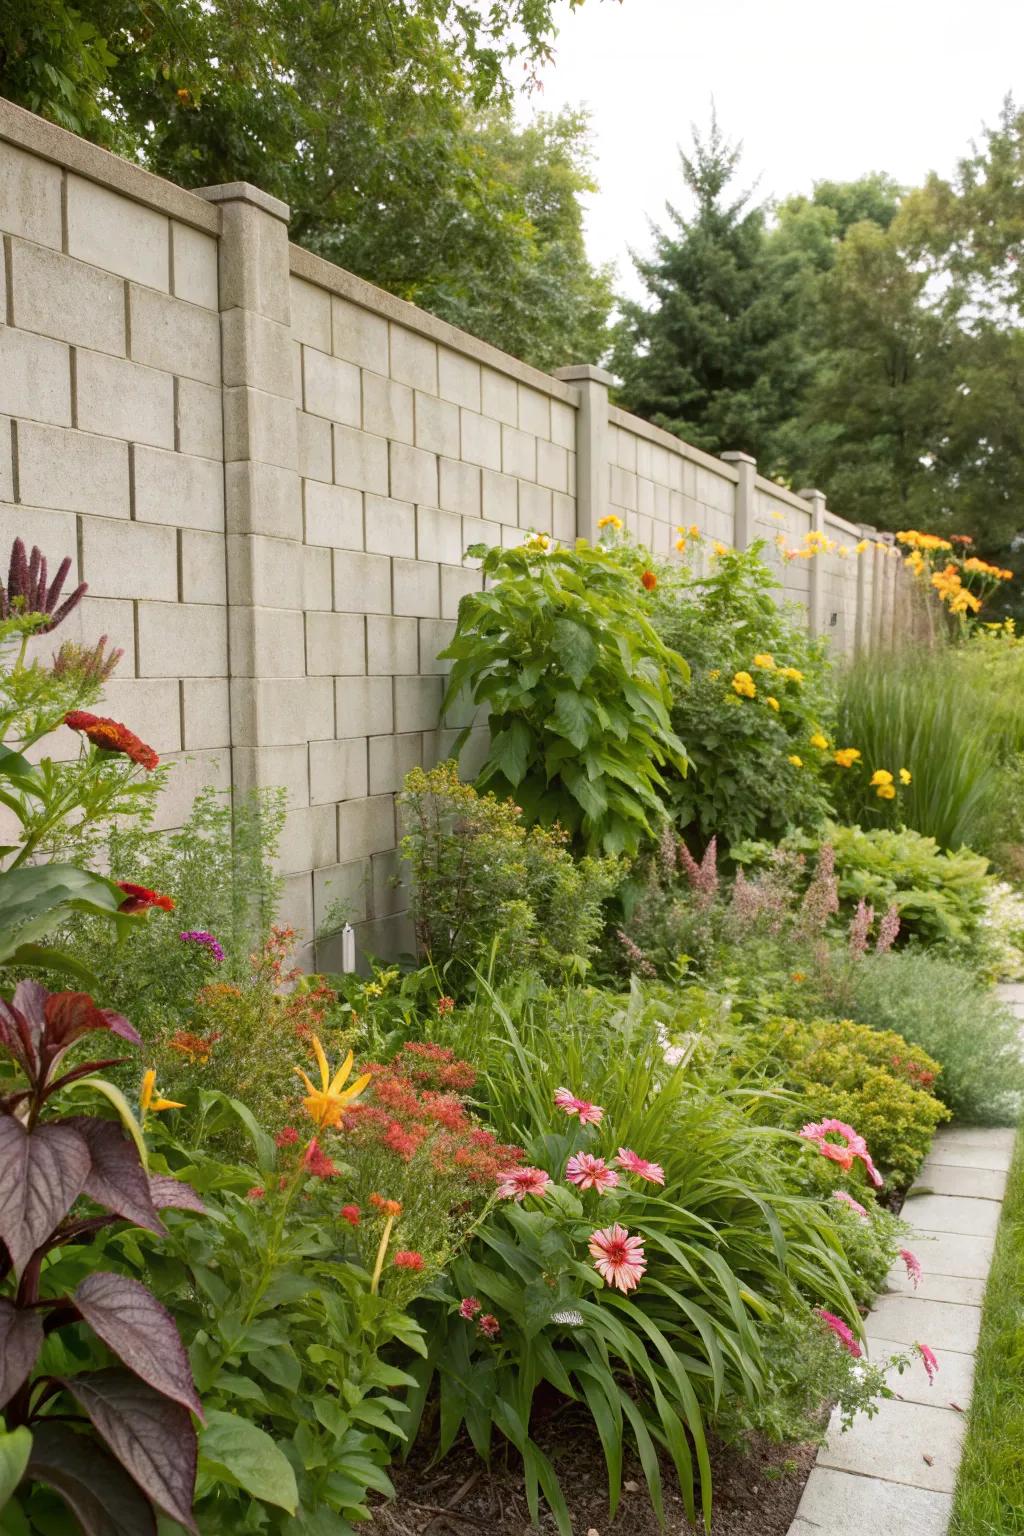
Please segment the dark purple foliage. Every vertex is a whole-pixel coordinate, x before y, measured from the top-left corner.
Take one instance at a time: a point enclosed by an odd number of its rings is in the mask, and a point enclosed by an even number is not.
[[[78,604],[88,588],[83,582],[57,607],[71,564],[71,557],[64,557],[52,582],[48,582],[47,559],[36,545],[28,556],[22,538],[15,538],[11,551],[7,589],[0,582],[0,619],[27,614],[38,614],[46,617],[47,621],[37,632],[48,633],[57,627]]]

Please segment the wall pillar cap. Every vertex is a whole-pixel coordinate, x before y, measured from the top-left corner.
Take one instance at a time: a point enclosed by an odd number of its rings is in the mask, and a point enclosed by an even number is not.
[[[610,372],[594,365],[586,364],[576,364],[554,370],[554,377],[565,382],[576,382],[589,381],[609,387],[615,383],[615,378]]]
[[[731,463],[742,463],[756,466],[756,460],[753,456],[741,451],[730,450],[723,452],[719,455],[723,461]]]
[[[796,493],[802,498],[806,500],[815,500],[826,501],[826,493],[816,488],[802,488]]]
[[[212,203],[242,202],[253,206],[276,217],[286,224],[290,221],[290,206],[282,200],[245,181],[235,181],[197,189],[197,195]]]

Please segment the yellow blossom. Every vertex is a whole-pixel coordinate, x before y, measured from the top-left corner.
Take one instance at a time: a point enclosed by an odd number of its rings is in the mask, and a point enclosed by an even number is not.
[[[813,733],[809,739],[810,745],[820,750],[826,750],[829,744],[827,739],[820,731]]]
[[[900,782],[905,786],[910,784],[912,779],[911,772],[905,768],[901,768],[899,771]]]
[[[723,557],[729,553],[729,547],[717,539],[713,544],[713,554],[717,557]]]
[[[871,548],[871,544],[869,540],[865,539],[861,539],[855,546],[855,553],[861,555]]]
[[[689,526],[688,533],[690,538],[696,539],[701,537],[701,530],[697,524],[692,524]]]
[[[869,781],[870,787],[875,787],[883,785],[891,785],[893,782],[893,774],[887,770],[883,769],[877,769],[872,775]]]
[[[753,665],[765,669],[774,669],[776,664],[773,657],[770,653],[758,653],[753,658]]]
[[[607,514],[598,520],[597,526],[599,530],[607,527],[611,527],[617,531],[622,529],[623,525],[622,519],[615,514]]]
[[[757,691],[756,686],[749,672],[739,670],[733,677],[731,686],[738,695],[754,699]]]
[[[803,768],[803,760],[799,755],[793,754],[788,756],[788,762],[793,766],[797,768]]]
[[[708,673],[709,680],[717,680],[720,676],[720,669],[711,669]]]
[[[780,670],[780,675],[788,680],[801,684],[804,680],[804,674],[798,669],[792,666],[788,666]]]
[[[682,552],[686,549],[686,539],[683,537],[679,537],[674,544],[677,551]]]
[[[845,748],[837,751],[834,755],[835,762],[842,768],[851,768],[861,757],[861,753],[859,749],[853,748]]]
[[[319,1129],[329,1128],[339,1124],[346,1106],[360,1096],[371,1080],[370,1074],[364,1074],[346,1089],[342,1086],[350,1076],[354,1059],[351,1049],[333,1077],[323,1048],[317,1036],[313,1034],[312,1043],[320,1071],[321,1086],[318,1090],[300,1067],[294,1069],[303,1081],[307,1090],[307,1096],[303,1101],[304,1107]]]
[[[778,699],[773,696],[766,696],[765,702],[776,712],[779,712],[780,707]]]
[[[896,790],[894,785],[890,784],[880,784],[876,790],[876,795],[885,800],[893,800],[896,796]]]
[[[149,1112],[158,1113],[172,1108],[185,1107],[181,1102],[171,1101],[160,1096],[156,1089],[156,1069],[150,1068],[144,1073],[140,1093],[140,1108],[143,1121]]]

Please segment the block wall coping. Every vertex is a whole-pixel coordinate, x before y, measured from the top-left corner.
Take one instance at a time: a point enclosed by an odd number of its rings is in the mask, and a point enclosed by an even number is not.
[[[811,512],[810,503],[788,488],[780,485],[765,477],[758,475],[755,479],[755,488],[774,499],[801,511],[810,516]]]
[[[221,218],[219,209],[197,194],[182,188],[4,99],[0,99],[0,139],[179,221],[214,236],[220,235]]]
[[[289,246],[291,274],[296,276],[498,371],[575,408],[579,406],[579,393],[576,388],[503,352],[496,347],[461,330],[295,244]]]

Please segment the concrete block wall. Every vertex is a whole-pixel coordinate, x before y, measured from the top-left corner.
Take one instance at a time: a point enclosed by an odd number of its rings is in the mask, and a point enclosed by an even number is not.
[[[408,947],[411,937],[397,848],[395,796],[409,767],[446,757],[462,724],[474,726],[461,766],[471,774],[487,736],[479,718],[439,719],[445,667],[437,655],[452,635],[460,598],[481,582],[468,545],[519,542],[535,531],[562,541],[595,536],[599,517],[613,510],[655,553],[673,555],[678,524],[742,548],[760,537],[787,590],[842,649],[892,641],[897,561],[783,562],[776,540],[796,545],[811,526],[843,528],[817,492],[797,496],[761,478],[744,454],[715,459],[609,404],[609,375],[585,365],[545,375],[288,243],[288,207],[246,183],[186,192],[0,100],[0,551],[18,534],[43,547],[53,566],[67,553],[90,594],[59,637],[108,638],[126,652],[103,706],[177,764],[160,812],[163,826],[180,825],[201,785],[283,785],[289,806],[280,864],[286,879],[285,916],[310,938],[333,906],[352,919],[367,950],[386,955]],[[336,946],[326,942],[319,963],[337,963]]]

